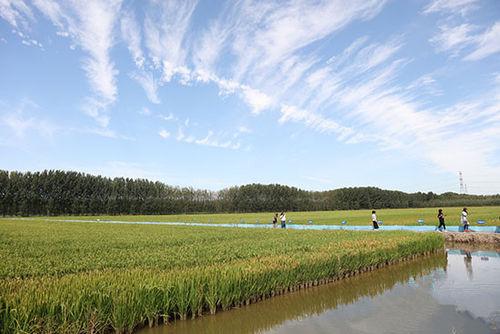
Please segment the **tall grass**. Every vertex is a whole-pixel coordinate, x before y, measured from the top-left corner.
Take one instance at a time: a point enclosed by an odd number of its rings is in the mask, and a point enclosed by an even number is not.
[[[337,278],[407,257],[442,248],[443,240],[440,235],[404,232],[294,231],[272,230],[255,230],[150,226],[113,226],[98,224],[76,224],[2,221],[0,227],[0,333],[26,332],[31,333],[99,333],[111,329],[117,332],[130,332],[139,326],[156,324],[174,318],[184,319],[246,303],[304,285],[315,284],[326,279]]]

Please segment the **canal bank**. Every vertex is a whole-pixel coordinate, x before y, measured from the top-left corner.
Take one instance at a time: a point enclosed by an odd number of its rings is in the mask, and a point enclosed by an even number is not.
[[[443,234],[446,242],[456,243],[461,244],[490,244],[495,245],[500,247],[500,233],[495,233],[473,232],[445,232]]]

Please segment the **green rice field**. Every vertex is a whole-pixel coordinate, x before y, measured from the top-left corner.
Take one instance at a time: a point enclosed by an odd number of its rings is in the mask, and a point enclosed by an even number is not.
[[[443,240],[442,234],[402,232],[306,231],[274,229],[224,229],[208,227],[49,222],[42,220],[0,219],[0,333],[70,333],[131,332],[142,326],[152,325],[176,318],[184,319],[206,313],[213,313],[263,297],[270,296],[300,284],[308,284],[329,278],[335,278],[367,268],[442,248]],[[211,217],[237,218],[237,215],[205,215],[204,219]],[[314,213],[326,220],[321,223],[334,219],[324,213]],[[360,214],[359,221],[365,221],[365,216]],[[135,220],[139,217],[119,217]],[[305,214],[301,212],[301,219],[307,219]],[[166,216],[156,217],[169,220]]]
[[[267,224],[272,222],[273,213],[229,213],[227,214],[202,214],[180,215],[149,215],[111,216],[84,216],[56,217],[53,219],[93,219],[127,221],[184,222],[211,223],[260,223]],[[314,224],[325,225],[340,224],[344,219],[351,225],[371,225],[371,210],[347,210],[345,211],[323,211],[301,212],[287,212],[287,219],[296,224],[307,224],[309,220]],[[417,219],[423,219],[426,225],[437,225],[437,212],[438,208],[415,208],[410,209],[383,209],[377,210],[377,217],[387,225],[417,225]],[[469,220],[474,225],[477,220],[484,220],[490,225],[500,225],[500,206],[488,206],[484,207],[469,207]],[[458,225],[460,222],[460,216],[462,207],[448,207],[443,209],[445,216],[447,225]]]

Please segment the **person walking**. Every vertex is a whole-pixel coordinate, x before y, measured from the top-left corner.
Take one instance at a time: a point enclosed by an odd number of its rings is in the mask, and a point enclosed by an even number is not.
[[[464,228],[464,232],[468,232],[469,231],[468,214],[467,208],[464,207],[462,212],[461,215],[461,224],[462,224]]]
[[[377,220],[376,211],[374,210],[372,210],[372,217],[373,229],[375,230],[379,229],[378,221]]]
[[[273,227],[274,228],[276,228],[278,220],[278,213],[275,213],[275,214],[272,221]]]
[[[286,216],[285,212],[281,212],[280,216],[281,224],[281,228],[286,228]]]
[[[444,210],[440,209],[439,208],[437,217],[439,221],[439,226],[438,224],[437,230],[442,231],[442,229],[446,230],[445,221],[443,211]]]

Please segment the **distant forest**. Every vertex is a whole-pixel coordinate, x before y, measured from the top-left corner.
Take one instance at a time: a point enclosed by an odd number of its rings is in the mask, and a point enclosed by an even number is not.
[[[160,214],[201,213],[290,211],[344,210],[353,209],[406,208],[446,206],[477,206],[500,205],[500,195],[485,196],[475,195],[466,195],[449,192],[438,195],[432,192],[424,193],[408,193],[369,187],[344,188],[325,191],[309,191],[277,184],[252,184],[227,188],[219,191],[200,190],[186,187],[176,187],[143,179],[117,178],[110,178],[69,171],[49,170],[41,172],[12,172],[0,170],[0,215],[16,216],[47,215],[81,215]]]

